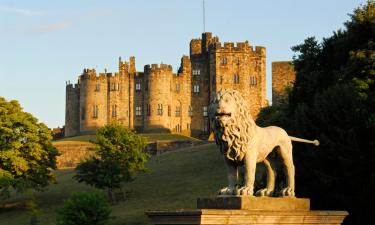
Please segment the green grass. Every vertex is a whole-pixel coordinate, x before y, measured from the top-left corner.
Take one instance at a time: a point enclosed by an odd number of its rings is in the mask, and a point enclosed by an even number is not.
[[[111,205],[115,219],[111,221],[110,225],[135,224],[151,224],[143,213],[148,210],[165,209],[196,208],[196,198],[201,197],[214,196],[219,189],[226,184],[225,169],[223,164],[221,155],[214,144],[208,144],[189,148],[181,151],[166,153],[157,157],[152,158],[147,165],[149,172],[138,176],[134,182],[126,185],[127,197],[125,201]],[[40,218],[40,224],[46,225],[55,224],[56,211],[63,203],[64,199],[68,198],[71,193],[79,191],[92,191],[94,188],[78,183],[72,179],[74,172],[72,169],[56,171],[57,179],[57,184],[52,185],[44,192],[35,194],[37,200],[42,211]],[[30,217],[26,209],[20,208],[0,212],[0,224],[13,225],[28,225]],[[13,197],[10,201],[15,202],[23,202],[27,199],[27,195]]]
[[[140,133],[141,136],[147,137],[150,142],[156,141],[159,140],[188,140],[199,141],[201,140],[190,137],[177,134],[161,133]],[[90,134],[88,135],[82,135],[71,137],[63,138],[56,141],[54,142],[58,142],[75,141],[88,142],[91,140],[95,140],[96,136],[95,134]]]

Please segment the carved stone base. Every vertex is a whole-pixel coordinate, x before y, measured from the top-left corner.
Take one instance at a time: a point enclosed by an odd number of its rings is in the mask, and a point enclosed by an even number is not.
[[[234,209],[257,210],[265,210],[288,211],[295,210],[302,211],[306,211],[310,210],[310,200],[305,198],[283,197],[278,198],[272,197],[252,197],[246,196],[242,197],[238,196],[230,196],[226,197],[206,198],[197,198],[197,209]]]
[[[155,225],[180,225],[184,224],[209,225],[256,225],[261,224],[266,225],[287,224],[291,225],[306,224],[315,224],[338,225],[342,223],[344,219],[348,214],[346,211],[311,211],[309,208],[309,199],[287,198],[270,198],[264,197],[260,198],[250,197],[220,197],[216,198],[208,198],[198,199],[197,204],[199,209],[187,210],[149,211],[145,213]]]

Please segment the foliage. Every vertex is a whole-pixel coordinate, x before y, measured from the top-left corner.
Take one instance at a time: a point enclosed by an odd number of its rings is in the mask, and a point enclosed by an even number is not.
[[[79,182],[83,182],[101,189],[107,188],[110,199],[112,200],[113,189],[122,187],[122,183],[132,181],[137,172],[146,170],[145,165],[149,156],[143,151],[147,144],[146,138],[140,136],[118,124],[110,124],[98,129],[96,140],[90,141],[98,146],[96,148],[97,156],[92,157],[80,163],[76,168],[77,175],[75,177]]]
[[[58,153],[51,143],[52,137],[51,132],[45,124],[37,122],[39,121],[29,113],[23,111],[21,107],[17,101],[12,101],[8,102],[4,98],[0,97],[0,197],[5,197],[9,196],[11,187],[18,191],[23,191],[29,188],[40,190],[54,180],[52,170],[56,168],[56,157]]]
[[[311,146],[299,144],[294,144],[295,149],[294,153],[297,175],[297,195],[312,197],[312,206],[321,209],[340,209],[349,210],[350,216],[345,220],[345,224],[375,224],[373,216],[375,211],[372,205],[374,201],[375,179],[374,165],[375,159],[375,34],[375,1],[368,1],[366,5],[357,8],[351,16],[351,20],[345,23],[346,29],[337,31],[331,37],[324,39],[321,44],[314,38],[307,38],[304,43],[291,48],[297,53],[294,59],[294,65],[297,75],[293,90],[289,93],[289,100],[281,106],[268,108],[261,113],[259,121],[264,125],[272,123],[285,127],[291,135],[320,140],[321,144],[318,150],[313,150]]]
[[[57,224],[60,225],[106,225],[110,218],[111,209],[106,197],[101,194],[93,192],[87,193],[76,193],[72,195],[69,199],[64,202],[64,206],[58,211]]]

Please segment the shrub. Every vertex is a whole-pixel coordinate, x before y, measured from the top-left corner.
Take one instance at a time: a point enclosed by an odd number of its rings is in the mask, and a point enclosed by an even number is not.
[[[107,224],[108,220],[110,219],[111,209],[106,197],[100,193],[94,193],[76,193],[72,195],[69,199],[64,202],[64,206],[58,211],[57,224],[60,225],[103,225]]]

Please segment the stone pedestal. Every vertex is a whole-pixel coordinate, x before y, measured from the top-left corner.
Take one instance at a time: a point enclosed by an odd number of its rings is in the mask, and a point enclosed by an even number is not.
[[[197,209],[187,210],[149,211],[145,213],[155,225],[179,225],[186,224],[225,225],[256,225],[261,224],[266,225],[287,224],[291,225],[306,224],[321,224],[338,225],[342,223],[344,219],[348,214],[346,211],[314,211],[310,210],[310,204],[309,199],[287,198],[250,197],[218,197],[216,198],[201,198],[197,200]]]

